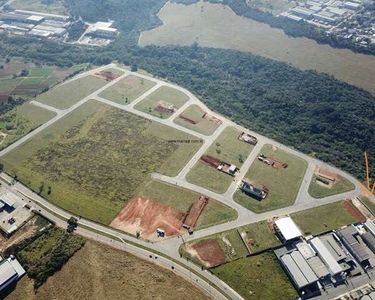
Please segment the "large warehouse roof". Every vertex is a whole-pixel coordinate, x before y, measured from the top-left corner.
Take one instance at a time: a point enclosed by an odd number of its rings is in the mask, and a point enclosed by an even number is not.
[[[286,218],[277,219],[279,220],[275,221],[275,224],[282,235],[286,241],[299,237],[302,235],[300,231],[294,222],[290,217],[284,217]]]
[[[292,279],[298,288],[302,288],[310,284],[314,283],[318,281],[317,277],[311,268],[303,257],[299,251],[294,251],[290,254],[286,254],[281,257],[281,260],[285,267],[288,271]]]
[[[310,243],[319,256],[325,263],[333,275],[334,274],[338,274],[342,272],[343,271],[342,267],[338,264],[336,260],[330,252],[325,246],[319,237],[316,237],[312,239],[311,238]]]

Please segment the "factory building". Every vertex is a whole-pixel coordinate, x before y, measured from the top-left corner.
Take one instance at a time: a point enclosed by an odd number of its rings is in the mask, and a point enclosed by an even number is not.
[[[29,16],[33,15],[42,17],[46,19],[53,20],[62,21],[66,22],[69,21],[70,17],[70,16],[61,15],[51,14],[39,12],[23,10],[15,10],[14,12],[17,14],[22,15]]]
[[[275,221],[274,227],[279,236],[282,241],[287,242],[296,239],[300,238],[302,235],[299,229],[294,222],[290,217],[285,217]]]

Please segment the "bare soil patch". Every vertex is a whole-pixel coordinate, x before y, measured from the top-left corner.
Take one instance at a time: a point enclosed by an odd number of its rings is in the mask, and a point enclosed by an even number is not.
[[[364,219],[374,219],[374,216],[366,207],[359,199],[355,198],[350,200],[352,205],[366,218]]]
[[[363,215],[354,207],[350,201],[343,201],[343,205],[346,210],[359,222],[361,222],[365,221],[365,219]]]
[[[113,72],[107,71],[102,71],[94,73],[94,76],[98,78],[106,80],[108,82],[113,80],[119,77],[120,75],[112,73]]]
[[[179,235],[185,218],[185,213],[173,208],[149,199],[145,199],[138,197],[133,197],[129,203],[125,206],[111,223],[109,226],[122,230],[131,234],[136,235],[139,233],[140,237],[146,239],[156,232],[157,228],[164,229],[166,237],[170,236]]]
[[[190,229],[194,227],[204,209],[208,203],[209,199],[208,197],[200,196],[199,198],[195,200],[188,210],[187,215],[184,221],[184,226],[189,227]]]
[[[182,115],[179,115],[178,117],[183,120],[186,121],[186,122],[194,125],[198,123],[197,122],[193,120]]]
[[[202,155],[199,160],[201,162],[211,167],[216,168],[220,165],[221,161],[221,160],[218,159],[209,155]]]
[[[221,125],[222,123],[222,121],[216,117],[208,113],[205,113],[202,118],[204,118],[204,119],[214,123],[218,125]]]
[[[223,264],[225,261],[225,253],[221,248],[216,240],[204,240],[192,245],[187,245],[186,250],[193,256],[197,256],[200,261],[205,265],[205,267],[209,268]]]

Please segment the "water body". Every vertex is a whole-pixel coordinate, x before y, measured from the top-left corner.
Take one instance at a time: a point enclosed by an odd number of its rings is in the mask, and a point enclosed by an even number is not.
[[[331,74],[336,78],[365,89],[375,94],[375,56],[354,53],[345,49],[335,49],[327,45],[321,45],[312,40],[305,38],[289,38],[282,30],[272,28],[266,24],[238,16],[227,6],[202,2],[187,6],[179,4],[167,3],[161,10],[158,15],[165,24],[157,28],[142,33],[139,40],[140,46],[153,45],[190,45],[196,42],[202,46],[239,50],[246,51],[276,60],[282,61],[304,70],[311,69]]]

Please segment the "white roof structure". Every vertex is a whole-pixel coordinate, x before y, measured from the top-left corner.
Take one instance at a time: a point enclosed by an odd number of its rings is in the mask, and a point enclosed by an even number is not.
[[[286,241],[302,236],[302,235],[299,229],[294,222],[290,217],[284,217],[275,221],[275,225]]]
[[[311,245],[328,268],[333,275],[341,273],[343,271],[342,267],[338,264],[336,260],[330,252],[325,246],[319,237],[316,237],[312,239],[311,238],[310,243]]]
[[[11,207],[13,207],[16,202],[22,200],[19,197],[12,193],[7,192],[0,196],[0,200],[6,204]]]
[[[16,271],[12,266],[9,261],[4,261],[0,266],[0,291],[4,289],[18,278],[18,274]]]
[[[44,18],[43,16],[31,15],[31,16],[27,18],[27,20],[37,22],[41,22]]]

